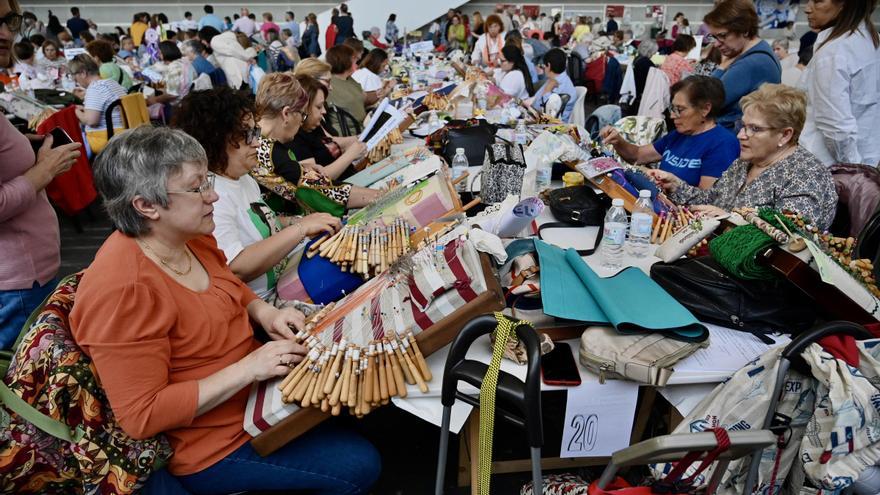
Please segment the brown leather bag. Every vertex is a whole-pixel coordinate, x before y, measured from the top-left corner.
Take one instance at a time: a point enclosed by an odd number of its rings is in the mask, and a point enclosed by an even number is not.
[[[839,235],[857,237],[866,225],[871,217],[880,205],[880,172],[877,168],[858,164],[835,164],[830,168],[839,198],[837,212],[834,221],[830,230]]]

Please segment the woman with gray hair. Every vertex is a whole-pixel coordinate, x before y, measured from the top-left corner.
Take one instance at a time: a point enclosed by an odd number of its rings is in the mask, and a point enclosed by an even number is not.
[[[191,40],[188,40],[182,44],[181,49],[182,53],[190,62],[198,77],[199,76],[204,73],[210,74],[215,68],[205,57],[205,48],[200,40],[195,39]]]
[[[657,67],[650,59],[658,52],[658,46],[656,42],[652,40],[644,40],[640,42],[637,51],[638,54],[633,63],[633,67],[636,90],[636,97],[632,104],[631,108],[638,110],[640,104],[642,95],[645,87],[648,74],[651,68]]]
[[[378,457],[372,446],[361,437],[341,431],[316,430],[262,459],[249,444],[250,437],[241,427],[251,383],[288,374],[292,366],[303,359],[306,349],[295,342],[293,332],[303,327],[303,315],[294,309],[277,309],[265,302],[231,272],[211,233],[214,229],[214,175],[209,172],[207,154],[195,139],[178,130],[143,126],[115,137],[95,162],[95,182],[115,228],[81,279],[70,321],[73,338],[94,363],[98,376],[120,426],[133,438],[147,438],[163,433],[175,451],[166,470],[152,474],[144,493],[180,493],[179,484],[192,493],[264,490],[319,490],[331,493],[366,491],[378,473]],[[250,320],[260,326],[271,340],[265,344],[255,339]],[[337,459],[355,452],[357,462],[340,466]]]

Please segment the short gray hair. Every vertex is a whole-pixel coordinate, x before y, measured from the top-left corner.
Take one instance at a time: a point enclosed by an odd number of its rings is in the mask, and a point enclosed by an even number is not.
[[[194,53],[198,55],[205,52],[205,48],[200,40],[192,39],[193,40],[188,40],[182,44],[182,52],[187,55],[190,52]]]
[[[68,63],[68,70],[70,74],[77,74],[83,72],[89,75],[99,75],[99,68],[97,64],[90,55],[84,53],[76,56]]]
[[[207,158],[203,147],[192,137],[180,130],[163,127],[142,126],[118,135],[111,139],[106,147],[98,156],[94,166],[95,184],[102,197],[104,207],[115,227],[127,236],[138,237],[149,232],[150,228],[146,220],[134,207],[132,202],[137,195],[151,203],[164,207],[168,205],[167,180],[181,171],[183,162],[207,164]]]
[[[645,40],[640,42],[637,51],[638,51],[638,55],[646,58],[650,58],[658,52],[658,46],[656,42],[652,40]]]
[[[779,38],[781,39],[777,39],[772,42],[772,47],[774,48],[778,47],[782,49],[787,52],[789,49],[789,40],[785,38]]]

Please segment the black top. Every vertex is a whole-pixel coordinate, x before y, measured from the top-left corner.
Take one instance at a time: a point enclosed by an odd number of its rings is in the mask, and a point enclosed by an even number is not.
[[[336,19],[334,23],[337,27],[336,44],[342,44],[346,39],[356,37],[353,28],[353,18],[349,15],[340,15]]]
[[[610,36],[615,32],[618,30],[618,23],[614,20],[612,19],[607,22],[606,28],[606,32],[608,36]]]
[[[299,155],[295,153],[290,143],[287,144],[275,141],[271,149],[271,166],[274,170],[275,174],[281,176],[294,185],[298,185],[302,176],[302,168],[298,161]]]
[[[317,165],[327,166],[333,163],[337,159],[339,155],[335,155],[328,147],[328,143],[336,146],[326,135],[323,129],[320,126],[309,132],[302,130],[296,134],[291,144],[291,148],[293,152],[298,160],[314,159]],[[350,164],[337,180],[342,180],[354,174],[353,168]]]
[[[632,109],[637,112],[643,93],[650,68],[655,67],[649,58],[638,56],[633,64],[633,68],[636,90],[636,97],[632,103]]]

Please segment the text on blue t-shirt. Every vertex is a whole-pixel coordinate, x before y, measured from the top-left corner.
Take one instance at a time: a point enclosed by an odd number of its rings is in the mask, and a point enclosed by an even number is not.
[[[708,131],[694,135],[685,135],[674,130],[656,141],[653,145],[655,149],[662,157],[660,169],[672,173],[690,185],[697,186],[702,176],[719,177],[732,163],[740,155],[740,146],[737,138],[720,126],[717,125]]]

